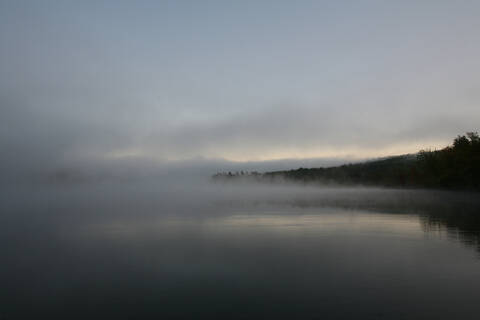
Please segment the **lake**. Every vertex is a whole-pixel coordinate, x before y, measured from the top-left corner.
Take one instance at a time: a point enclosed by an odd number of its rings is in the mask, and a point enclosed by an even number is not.
[[[476,193],[366,188],[332,188],[289,186],[226,185],[171,183],[137,183],[123,182],[118,184],[104,183],[74,186],[21,186],[3,191],[0,221],[0,319],[94,319],[185,319],[218,318],[253,319],[478,319],[480,315],[480,204]]]

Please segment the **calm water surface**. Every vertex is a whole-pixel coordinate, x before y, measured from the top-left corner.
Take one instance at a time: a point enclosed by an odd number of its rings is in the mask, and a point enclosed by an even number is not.
[[[479,207],[473,194],[455,194],[420,191],[280,189],[276,191],[248,191],[239,196],[240,190],[175,190],[170,194],[163,191],[142,191],[136,188],[116,192],[107,189],[33,190],[4,200],[1,218],[0,319],[71,318],[92,319],[204,318],[339,319],[480,319],[480,292]]]

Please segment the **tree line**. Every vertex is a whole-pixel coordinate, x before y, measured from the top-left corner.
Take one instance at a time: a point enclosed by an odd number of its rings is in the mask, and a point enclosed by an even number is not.
[[[304,183],[351,185],[370,185],[396,187],[407,187],[453,189],[463,189],[480,190],[480,138],[477,132],[468,132],[464,135],[459,135],[454,139],[453,144],[440,150],[422,150],[415,154],[403,155],[363,162],[332,167],[310,168],[302,168],[290,170],[260,173],[256,172],[224,173],[217,173],[212,177],[217,181],[225,181],[239,179],[252,179],[263,182],[272,182],[283,180]]]

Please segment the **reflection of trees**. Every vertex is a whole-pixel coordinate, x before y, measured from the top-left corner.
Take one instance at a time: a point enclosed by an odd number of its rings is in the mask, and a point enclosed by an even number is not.
[[[441,230],[446,230],[449,237],[456,239],[469,246],[475,247],[480,253],[480,212],[478,208],[464,208],[460,210],[440,210],[430,211],[420,215],[422,226],[426,232]]]
[[[343,191],[339,188],[338,192],[320,194],[313,197],[303,197],[299,195],[289,200],[278,200],[277,203],[287,203],[295,206],[306,207],[337,207],[355,210],[365,210],[382,213],[409,214],[418,214],[424,232],[446,231],[448,236],[460,241],[466,245],[475,247],[480,254],[480,200],[477,193],[438,191],[417,190],[347,189]]]

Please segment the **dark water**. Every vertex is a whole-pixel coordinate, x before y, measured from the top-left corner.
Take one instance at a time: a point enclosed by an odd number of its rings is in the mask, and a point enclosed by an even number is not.
[[[126,186],[121,188],[106,185],[98,186],[11,189],[3,193],[0,221],[0,319],[150,319],[202,318],[279,319],[480,319],[480,211],[476,194],[368,189],[324,189],[289,187],[269,188],[244,186],[236,188],[220,186]]]

